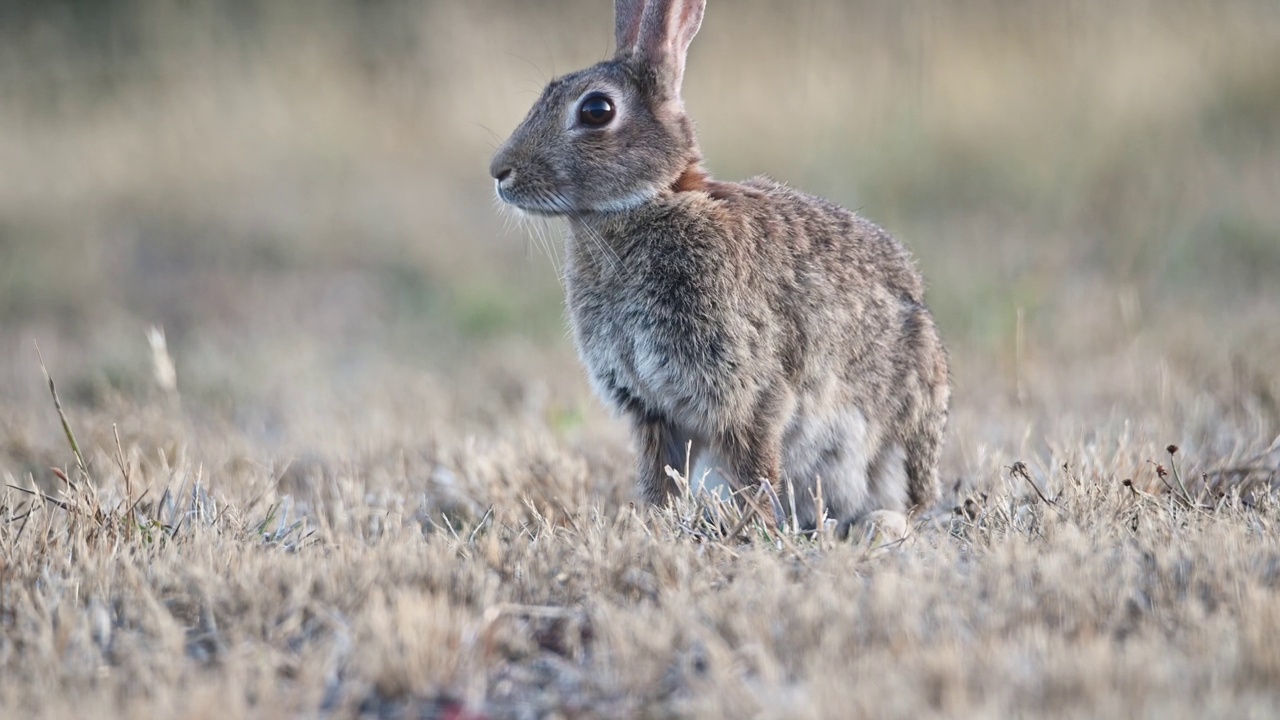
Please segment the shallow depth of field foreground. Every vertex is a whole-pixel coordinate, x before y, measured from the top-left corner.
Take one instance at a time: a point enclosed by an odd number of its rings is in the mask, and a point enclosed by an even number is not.
[[[953,362],[955,394],[942,469],[946,496],[902,538],[870,531],[846,542],[765,529],[756,518],[693,496],[660,513],[635,506],[626,429],[592,398],[567,336],[558,277],[560,226],[512,222],[495,208],[487,160],[550,77],[606,56],[613,26],[608,0],[420,2],[211,2],[7,2],[0,22],[0,717],[206,717],[529,718],[534,717],[1273,717],[1280,713],[1280,34],[1280,6],[1268,0],[1194,3],[844,2],[711,0],[684,89],[713,173],[729,179],[765,173],[859,209],[913,249]]]

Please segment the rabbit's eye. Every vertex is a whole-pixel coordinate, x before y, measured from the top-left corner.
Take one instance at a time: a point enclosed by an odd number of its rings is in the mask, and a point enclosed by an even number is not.
[[[583,125],[599,127],[604,125],[611,121],[615,115],[615,106],[609,98],[603,95],[593,95],[583,100],[579,108],[579,120]]]

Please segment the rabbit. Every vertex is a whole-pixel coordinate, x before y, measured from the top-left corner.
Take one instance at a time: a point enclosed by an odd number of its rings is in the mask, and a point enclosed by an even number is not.
[[[611,59],[550,81],[521,124],[497,151],[489,167],[501,201],[528,214],[566,218],[569,226],[563,270],[567,309],[575,345],[595,394],[630,420],[637,457],[638,491],[643,500],[660,506],[680,491],[666,468],[686,469],[689,459],[716,470],[739,497],[771,496],[778,522],[787,520],[794,496],[794,522],[812,530],[829,517],[845,526],[872,513],[924,510],[939,498],[938,463],[951,398],[947,355],[924,299],[924,283],[907,250],[880,227],[840,206],[761,176],[736,184],[709,176],[680,94],[687,51],[704,18],[705,0],[616,0],[615,10],[616,55]]]

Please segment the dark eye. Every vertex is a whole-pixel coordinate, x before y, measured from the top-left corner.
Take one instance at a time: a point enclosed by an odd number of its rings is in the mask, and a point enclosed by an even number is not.
[[[583,100],[579,108],[578,114],[579,120],[583,125],[598,127],[609,123],[615,115],[615,106],[609,98],[603,95],[592,95]]]

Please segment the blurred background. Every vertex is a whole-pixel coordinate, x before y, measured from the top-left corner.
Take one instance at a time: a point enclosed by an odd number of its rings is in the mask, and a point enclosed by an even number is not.
[[[487,161],[551,77],[610,56],[612,9],[608,0],[224,0],[8,0],[0,5],[0,473],[15,478],[67,463],[32,343],[37,340],[72,416],[156,444],[263,461],[314,454],[333,455],[505,432],[513,420],[579,452],[624,452],[625,436],[590,396],[568,339],[556,266],[562,228],[553,221],[514,226],[495,208]],[[1280,4],[1273,0],[863,1],[712,0],[691,57],[684,91],[713,173],[728,180],[763,173],[848,205],[888,228],[915,252],[956,369],[956,418],[944,473],[960,476],[989,445],[1015,452],[1053,418],[1055,432],[1087,434],[1096,422],[1151,422],[1156,445],[1176,438],[1224,453],[1280,434]],[[178,375],[176,393],[159,382],[147,329],[162,328]]]

